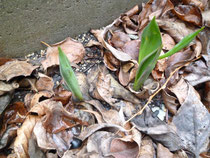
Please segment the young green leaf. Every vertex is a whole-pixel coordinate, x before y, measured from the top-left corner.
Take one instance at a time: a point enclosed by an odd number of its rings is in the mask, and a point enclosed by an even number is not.
[[[190,34],[185,37],[177,44],[169,51],[163,55],[159,56],[158,60],[159,59],[163,59],[164,58],[172,55],[179,51],[185,47],[199,34],[204,28],[203,26],[202,28],[193,33]]]
[[[139,65],[136,75],[133,88],[134,88],[135,91],[138,91],[141,87],[146,79],[147,79],[151,72],[154,68],[161,51],[162,47],[162,41],[160,31],[158,26],[155,20],[155,16],[143,31],[141,39],[140,51],[139,52],[139,57],[138,61]]]
[[[81,101],[83,100],[83,97],[81,92],[80,89],[78,82],[73,70],[67,57],[60,47],[58,47],[59,53],[60,70],[61,75],[63,78],[64,79],[66,88],[72,92],[75,97]]]

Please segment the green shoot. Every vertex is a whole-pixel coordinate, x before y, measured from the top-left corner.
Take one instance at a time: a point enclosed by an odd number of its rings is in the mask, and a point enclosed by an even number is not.
[[[139,65],[135,78],[133,89],[137,91],[141,88],[145,81],[148,77],[154,68],[156,64],[158,59],[162,59],[164,58],[172,55],[179,51],[188,45],[204,28],[205,27],[203,27],[195,32],[185,37],[169,51],[163,55],[159,56],[162,48],[162,43],[160,31],[154,17],[151,21],[145,28],[143,31],[141,39],[141,43],[139,53],[139,59],[138,61]]]
[[[138,91],[141,87],[146,79],[147,79],[151,72],[154,68],[160,54],[162,47],[162,43],[160,31],[158,26],[155,20],[155,16],[143,31],[142,35],[140,48],[139,55],[139,61],[138,59],[139,66],[136,75],[133,88],[136,91]]]
[[[73,96],[80,100],[81,102],[83,99],[83,97],[81,92],[80,89],[78,82],[73,70],[67,57],[60,47],[58,47],[59,53],[60,70],[61,75],[63,78],[65,82],[66,88],[70,91],[72,92]]]

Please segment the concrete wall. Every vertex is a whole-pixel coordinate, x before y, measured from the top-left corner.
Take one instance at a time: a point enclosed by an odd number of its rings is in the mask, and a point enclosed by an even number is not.
[[[74,36],[87,31],[91,28],[99,28],[105,26],[110,23],[122,13],[145,0],[0,0],[0,57],[20,57],[38,50],[43,49],[43,47],[40,43],[40,41],[44,41],[50,44],[57,42],[64,39],[68,36],[74,37]]]

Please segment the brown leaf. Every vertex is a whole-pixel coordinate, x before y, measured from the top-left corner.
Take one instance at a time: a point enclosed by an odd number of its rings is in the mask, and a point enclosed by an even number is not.
[[[146,108],[142,114],[135,117],[132,121],[132,122],[138,130],[146,134],[152,138],[154,140],[162,144],[166,147],[171,151],[175,151],[181,149],[182,147],[182,142],[180,138],[177,134],[175,128],[175,126],[171,124],[170,125],[161,120],[157,117],[155,117],[153,116],[153,112],[148,108]]]
[[[191,23],[198,26],[202,26],[202,17],[201,12],[196,6],[188,5],[178,5],[180,6],[176,6],[174,10],[173,10],[177,17],[184,21]]]
[[[184,69],[184,79],[188,81],[192,86],[198,85],[198,84],[206,82],[206,81],[210,81],[210,73],[209,69],[206,65],[202,60],[199,60],[191,64]]]
[[[116,134],[110,132],[102,131],[98,131],[96,132],[88,138],[87,145],[87,152],[92,153],[98,153],[99,158],[100,157],[107,156],[111,154],[110,152],[110,148],[111,140],[116,137],[117,137]]]
[[[183,22],[179,20],[169,19],[156,19],[157,24],[158,22],[159,27],[166,31],[171,37],[173,37],[176,42],[178,42],[186,36],[195,31],[195,28],[192,29],[187,27]]]
[[[166,33],[162,33],[161,36],[162,34],[161,38],[162,36],[162,41],[163,47],[161,47],[165,50],[171,50],[175,45],[176,44],[174,40],[170,35]]]
[[[35,116],[29,115],[24,122],[21,127],[22,128],[19,128],[17,132],[17,136],[14,143],[14,149],[15,153],[19,156],[17,157],[25,158],[29,158],[28,147],[30,137],[31,138],[34,127],[36,123],[39,119],[39,117]]]
[[[177,98],[169,94],[168,94],[166,90],[163,90],[162,92],[162,96],[164,103],[166,107],[169,111],[170,112],[174,115],[177,113],[177,109],[179,104],[177,103],[176,102]]]
[[[117,71],[119,66],[120,66],[120,61],[113,56],[111,52],[107,51],[109,52],[105,51],[107,52],[104,52],[104,56],[103,60],[104,58],[104,63],[107,68],[112,71]]]
[[[70,113],[64,109],[61,103],[62,102],[56,102],[49,99],[38,103],[34,106],[32,108],[29,112],[34,114],[35,113],[39,115],[37,116],[42,116],[42,118],[41,120],[43,124],[43,126],[49,134],[50,133],[59,133],[59,132],[72,127],[75,126],[75,123],[78,123],[82,125],[87,125],[87,124],[78,119],[75,115]]]
[[[120,113],[117,111],[113,109],[108,110],[107,111],[104,107],[99,101],[95,100],[90,100],[92,101],[88,101],[88,103],[95,107],[101,114],[103,119],[106,123],[114,124],[118,125],[123,126],[124,120],[125,122],[124,118],[121,118]]]
[[[110,41],[110,42],[114,47],[118,49],[122,49],[122,48],[125,44],[126,43],[129,41],[131,41],[130,37],[126,34],[123,32],[117,31],[119,32],[114,32],[112,33],[112,37]]]
[[[147,3],[143,8],[140,14],[139,15],[139,30],[141,30],[148,24],[150,16],[152,18],[154,15],[157,19],[162,15],[160,14],[165,14],[165,13],[173,8],[173,5],[167,0],[151,0],[147,2]]]
[[[210,112],[210,81],[209,81],[205,83],[205,94],[204,99],[205,103],[204,103],[209,112]]]
[[[153,146],[153,142],[152,142],[151,138],[150,138],[147,136],[143,138],[142,141],[140,150],[139,154],[139,158],[153,158],[155,154],[155,150]]]
[[[195,154],[195,157],[198,157],[202,150],[206,148],[208,143],[210,124],[209,114],[208,111],[202,103],[197,96],[195,89],[190,85],[188,83],[188,91],[187,96],[185,100],[179,109],[177,113],[173,118],[172,123],[176,126],[177,132],[177,133],[182,140],[183,146],[189,151],[190,151]]]
[[[105,41],[105,37],[108,31],[113,30],[117,27],[115,27],[116,22],[117,24],[119,20],[119,18],[117,19],[111,24],[107,26],[102,30],[91,30],[91,34],[92,32],[96,38],[97,38],[100,43],[102,43],[102,46],[112,53],[118,60],[123,61],[127,61],[131,60],[131,57],[127,54],[126,53],[116,49]]]
[[[106,130],[108,131],[111,130],[109,131],[115,132],[119,131],[126,132],[126,131],[127,130],[122,127],[117,125],[104,123],[99,123],[101,124],[95,124],[91,125],[84,129],[86,130],[82,131],[78,138],[82,140],[83,142],[86,139],[94,133],[99,130],[103,129],[105,128],[110,130]]]
[[[128,158],[126,157],[132,158],[136,158],[138,156],[139,150],[138,144],[136,142],[124,141],[120,139],[114,139],[111,141],[110,150],[111,154],[116,158]]]
[[[170,158],[174,158],[173,153],[170,152],[167,148],[162,145],[163,144],[158,143],[157,148],[157,158],[167,158],[165,157]]]
[[[37,90],[40,91],[46,91],[44,90],[49,91],[51,91],[49,92],[53,91],[53,89],[54,83],[52,78],[46,75],[39,73],[39,77],[40,77],[36,83],[36,85],[35,85]]]
[[[122,51],[131,56],[132,59],[138,61],[139,51],[140,44],[140,40],[131,40],[133,41],[129,41],[124,44],[122,48]]]
[[[207,1],[209,0],[182,0],[184,4],[188,4],[197,6],[198,7],[202,10],[204,10],[206,8],[207,4]]]
[[[58,47],[62,47],[61,48],[66,55],[70,61],[70,62],[75,63],[80,63],[83,58],[85,54],[85,50],[82,44],[74,40],[69,37],[64,40],[58,43],[54,44],[50,47],[47,48],[47,52],[46,58],[43,62],[42,60],[42,64],[45,70],[49,67],[56,65],[59,65],[58,51]]]
[[[37,66],[33,66],[25,61],[10,61],[12,62],[7,62],[7,63],[1,66],[0,67],[0,80],[5,80],[9,81],[11,79],[15,77],[22,76],[29,76],[32,72],[33,70],[37,68]]]
[[[152,75],[155,80],[159,80],[163,78],[164,78],[164,74],[165,70],[167,67],[167,60],[165,59],[160,59],[162,60],[158,60],[155,67],[152,71]]]
[[[65,130],[61,131],[58,133],[48,133],[46,128],[44,127],[42,122],[39,120],[36,124],[33,131],[35,136],[36,137],[38,146],[43,149],[46,149],[51,150],[49,149],[57,150],[59,156],[62,156],[66,150],[67,151],[71,146],[71,144],[73,136],[72,132],[69,130]]]
[[[169,88],[169,90],[173,92],[177,97],[179,101],[180,105],[181,103],[182,105],[185,100],[187,96],[187,92],[188,88],[189,88],[187,83],[185,82],[183,78],[181,78],[179,82],[175,85]]]
[[[128,62],[126,63],[121,65],[120,70],[118,77],[118,78],[120,82],[123,86],[127,86],[130,81],[130,77],[129,79],[130,75],[130,71],[129,73],[130,69],[132,69],[134,67],[134,63],[132,62]]]

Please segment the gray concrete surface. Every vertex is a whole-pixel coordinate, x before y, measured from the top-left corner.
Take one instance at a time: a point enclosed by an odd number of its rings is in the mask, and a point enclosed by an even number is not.
[[[110,23],[122,13],[131,8],[137,4],[141,4],[141,2],[146,0],[77,0],[0,0],[0,57],[20,57],[33,52],[44,48],[40,43],[40,41],[44,41],[50,44],[60,41],[67,37],[67,36],[74,37],[74,36],[87,31],[91,28],[99,28],[105,26]]]

